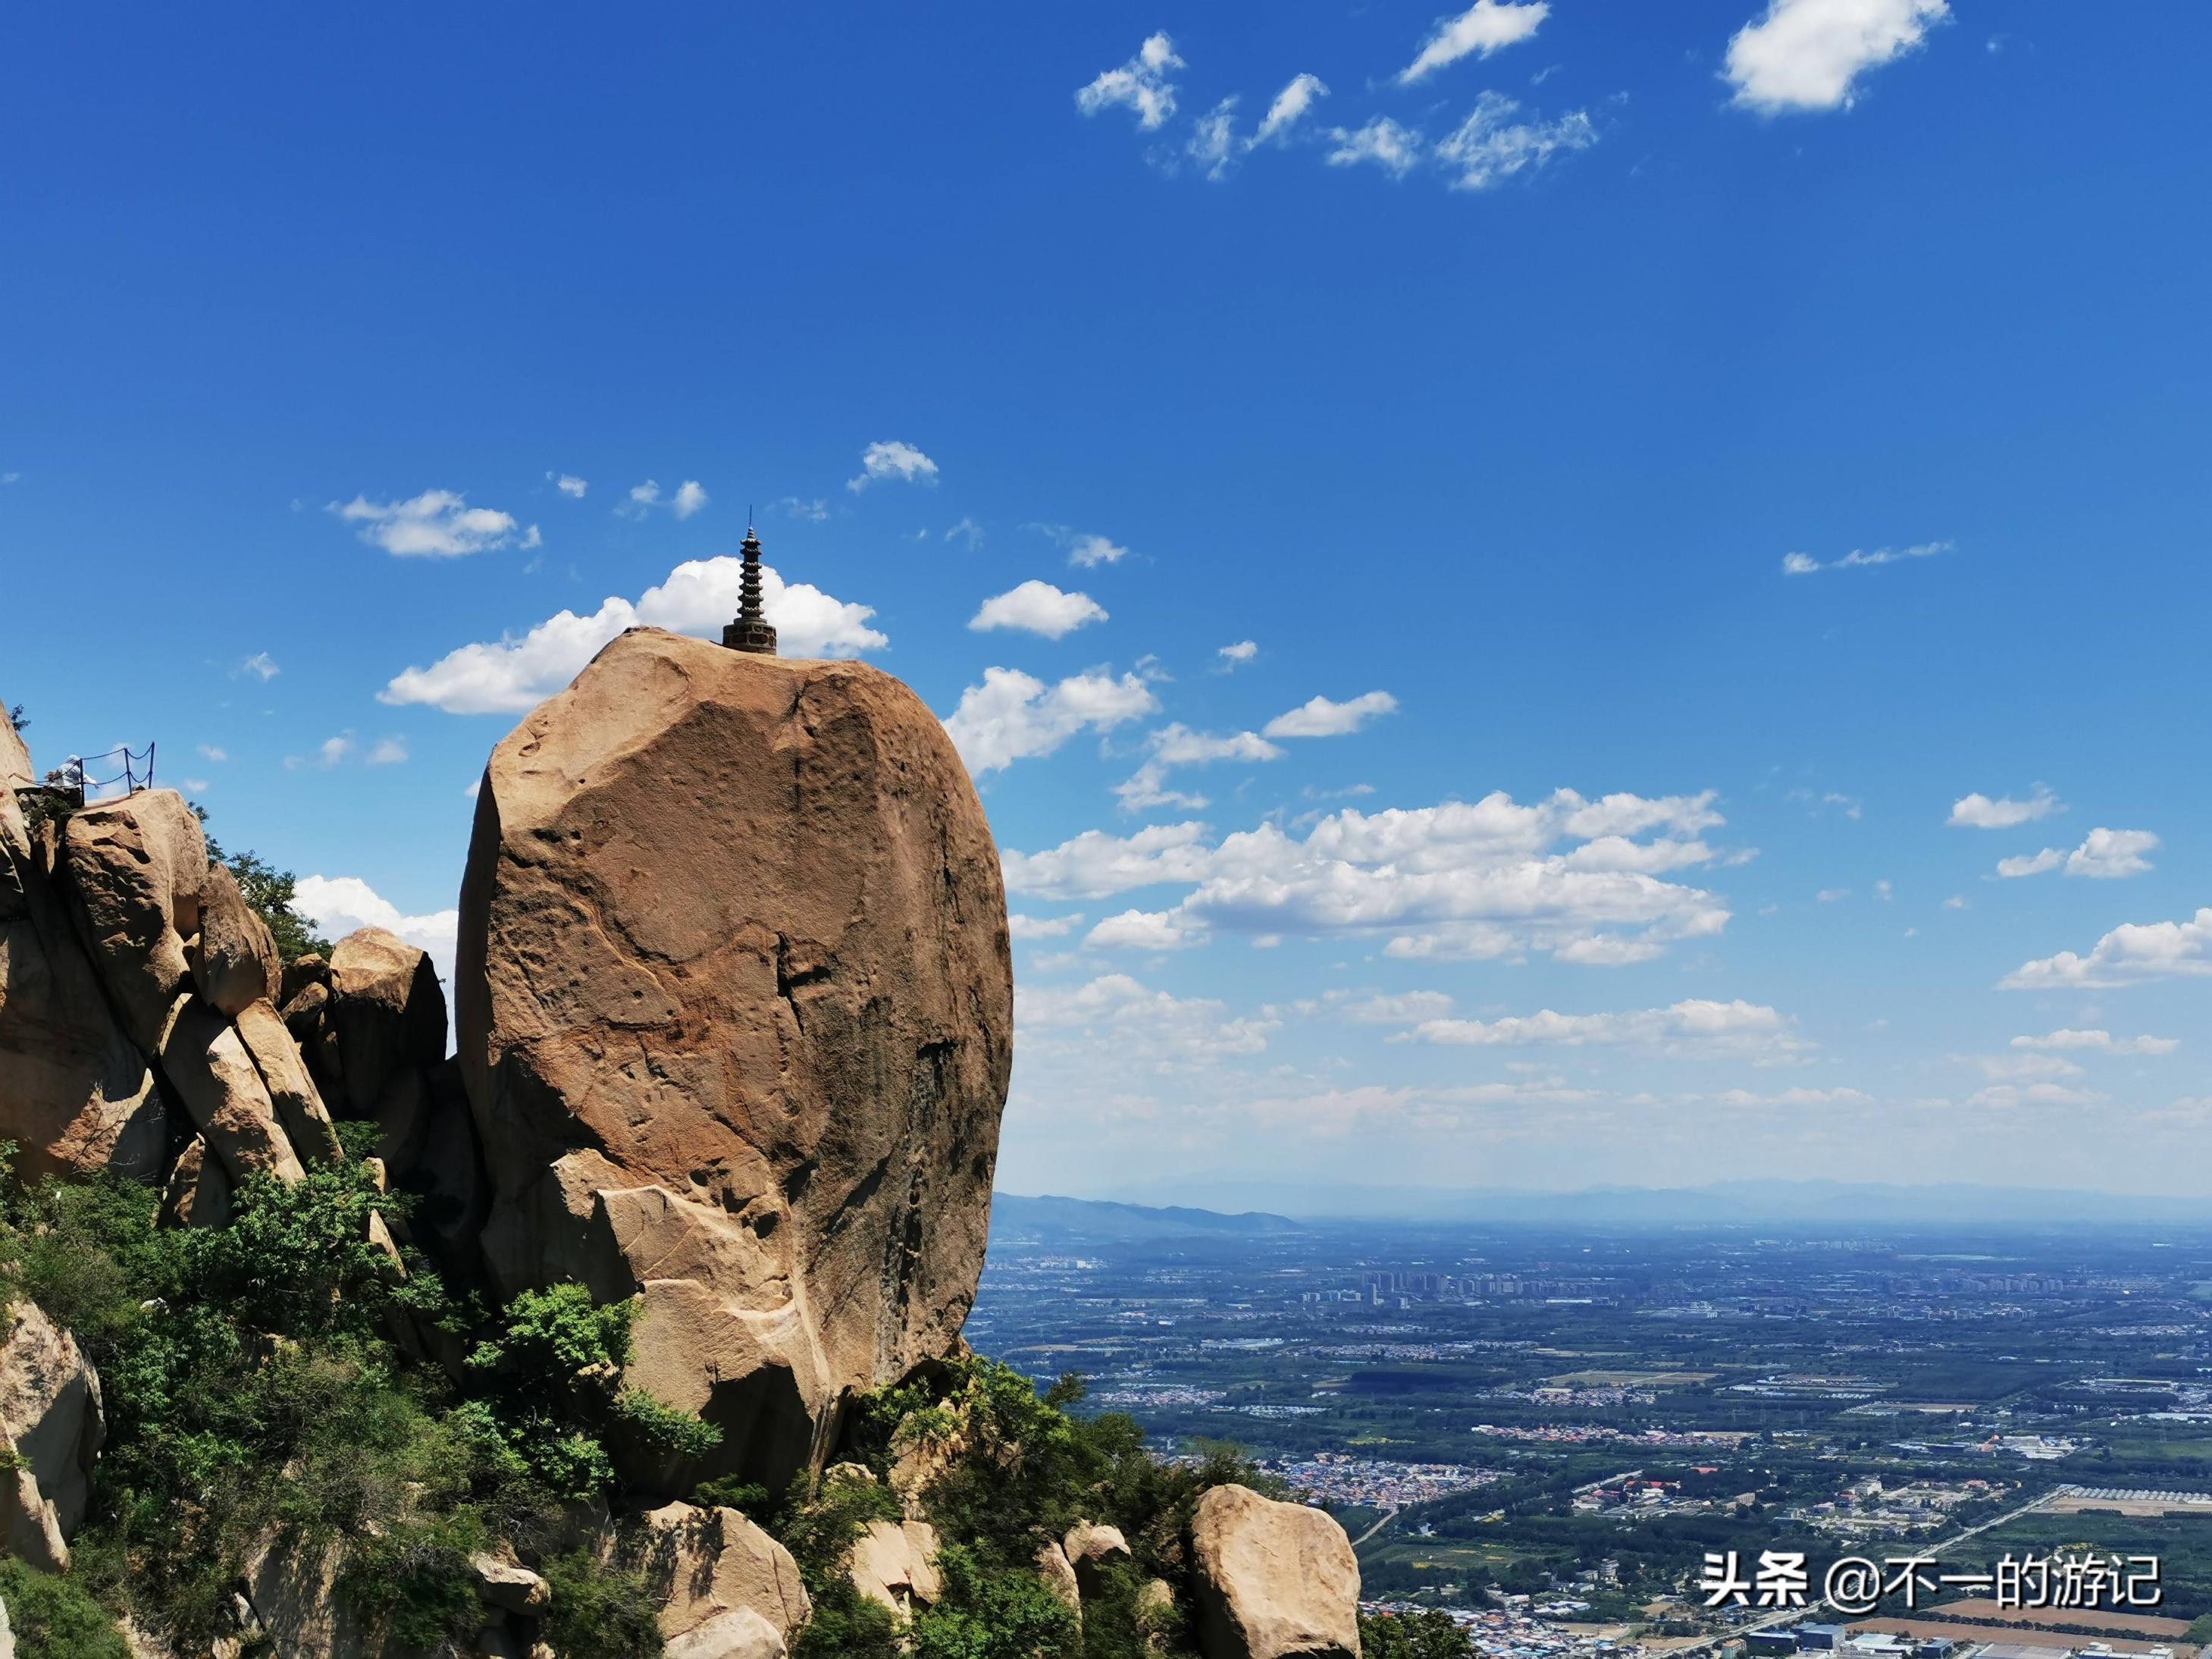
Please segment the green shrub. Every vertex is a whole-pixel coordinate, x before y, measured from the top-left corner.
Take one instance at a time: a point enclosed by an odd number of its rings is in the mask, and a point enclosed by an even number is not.
[[[14,1558],[0,1558],[0,1601],[4,1600],[20,1659],[130,1659],[130,1650],[107,1613],[76,1577],[42,1574]]]
[[[988,1569],[969,1548],[955,1543],[942,1549],[937,1563],[945,1589],[942,1601],[915,1616],[911,1644],[915,1659],[1079,1659],[1085,1650],[1076,1619],[1045,1585],[1032,1565]]]
[[[489,1542],[478,1516],[465,1511],[401,1526],[360,1540],[350,1552],[340,1584],[350,1604],[378,1630],[407,1646],[434,1650],[450,1640],[473,1636],[483,1617],[469,1559]]]
[[[611,1415],[652,1449],[690,1461],[704,1457],[721,1443],[722,1431],[690,1413],[669,1406],[642,1389],[626,1386],[616,1395]]]
[[[542,1622],[546,1640],[565,1659],[647,1659],[664,1651],[657,1621],[659,1604],[641,1576],[603,1565],[586,1551],[572,1551],[547,1560],[541,1570],[552,1591],[552,1602]]]
[[[1362,1615],[1358,1620],[1363,1659],[1473,1659],[1475,1650],[1469,1637],[1442,1611],[1431,1610],[1398,1615]]]

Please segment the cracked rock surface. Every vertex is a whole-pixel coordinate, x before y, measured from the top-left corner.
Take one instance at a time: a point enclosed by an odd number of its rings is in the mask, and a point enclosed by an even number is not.
[[[629,1381],[723,1427],[724,1443],[703,1469],[625,1470],[649,1485],[704,1472],[780,1484],[830,1445],[844,1400],[955,1352],[981,1267],[999,1128],[1011,1067],[1012,976],[1000,860],[969,777],[935,715],[900,682],[866,665],[751,656],[657,629],[633,629],[608,646],[568,690],[534,710],[495,750],[481,790],[462,897],[456,1002],[460,1060],[493,1189],[484,1260],[501,1292],[578,1277],[604,1299],[642,1297]]]

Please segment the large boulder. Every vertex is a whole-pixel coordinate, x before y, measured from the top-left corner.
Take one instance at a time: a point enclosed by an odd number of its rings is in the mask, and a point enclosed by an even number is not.
[[[659,1627],[674,1651],[676,1643],[686,1640],[702,1655],[726,1651],[746,1651],[738,1640],[758,1641],[750,1622],[759,1620],[778,1644],[786,1642],[811,1613],[811,1604],[793,1558],[783,1546],[739,1511],[730,1508],[699,1508],[679,1501],[652,1511],[644,1517],[647,1551],[643,1568],[647,1583],[662,1602]]]
[[[423,1069],[438,1065],[445,1056],[447,1024],[446,998],[428,954],[382,928],[363,927],[337,943],[326,963],[310,958],[295,965],[300,982],[284,1005],[284,1018],[316,1073],[325,1100],[354,1115],[377,1116],[386,1109],[387,1091],[413,1086]]]
[[[197,945],[187,951],[194,981],[203,998],[226,1016],[234,1018],[256,1001],[276,997],[281,984],[281,969],[275,941],[267,924],[247,903],[230,869],[218,863],[207,869],[199,894],[199,927]]]
[[[92,1468],[106,1432],[99,1379],[68,1332],[53,1324],[34,1304],[19,1297],[5,1310],[5,1338],[0,1338],[0,1433],[13,1452],[13,1468],[0,1476],[0,1528],[9,1551],[45,1571],[61,1571],[69,1563],[65,1539],[82,1519],[89,1503]]]
[[[1205,1659],[1358,1659],[1358,1607],[1359,1577],[1356,1557],[1343,1528],[1323,1510],[1270,1500],[1243,1486],[1229,1485],[1208,1490],[1198,1504],[1192,1523],[1200,1644]]]
[[[881,1605],[903,1621],[919,1607],[933,1605],[943,1596],[942,1582],[937,1563],[941,1543],[933,1527],[925,1522],[872,1520],[851,1547],[847,1570],[848,1580],[860,1595]]]
[[[167,1139],[161,1100],[144,1055],[118,1022],[77,929],[58,869],[58,843],[52,824],[33,830],[15,792],[33,782],[30,759],[12,725],[0,717],[0,1137],[17,1143],[17,1170],[27,1179],[110,1169],[148,1177],[156,1175]]]
[[[572,1274],[605,1297],[642,1296],[631,1379],[726,1431],[706,1473],[734,1473],[777,1486],[830,1445],[844,1401],[953,1352],[980,1273],[1011,1048],[1012,986],[1002,878],[980,803],[940,723],[904,685],[866,665],[757,657],[650,629],[627,632],[498,746],[483,781],[462,897],[456,997],[461,1062],[492,1185],[485,1262],[502,1293]]]
[[[185,941],[198,933],[200,896],[210,869],[204,838],[196,817],[179,794],[170,790],[146,790],[119,799],[86,805],[70,816],[64,838],[64,855],[82,933],[129,1036],[144,1053],[157,1050],[172,1008],[191,976]]]

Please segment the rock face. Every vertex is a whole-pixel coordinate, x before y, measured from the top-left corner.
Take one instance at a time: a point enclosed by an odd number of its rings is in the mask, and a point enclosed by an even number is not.
[[[1003,890],[995,850],[968,776],[937,719],[902,684],[866,665],[751,656],[654,629],[623,635],[496,748],[482,787],[463,892],[456,994],[461,1064],[492,1187],[485,1262],[501,1292],[577,1275],[603,1299],[643,1296],[630,1379],[726,1431],[708,1469],[775,1485],[826,1451],[845,1399],[953,1351],[981,1270],[999,1125],[1011,1066],[1012,986]]]
[[[209,870],[204,839],[197,819],[180,795],[169,790],[147,790],[121,799],[88,805],[70,816],[64,838],[64,854],[85,940],[131,1039],[144,1052],[156,1051],[179,993],[190,987],[185,940],[198,934],[200,894]]]
[[[1193,1519],[1200,1644],[1206,1659],[1358,1659],[1358,1605],[1359,1582],[1356,1557],[1340,1525],[1323,1511],[1265,1498],[1244,1486],[1231,1485],[1210,1489],[1200,1499]]]
[[[852,1547],[847,1571],[851,1583],[861,1595],[878,1603],[903,1620],[918,1607],[933,1605],[942,1595],[942,1584],[936,1564],[940,1544],[936,1531],[929,1523],[915,1521],[872,1520]]]
[[[106,1431],[98,1378],[68,1333],[53,1325],[35,1304],[19,1299],[8,1310],[6,1335],[0,1342],[0,1431],[15,1454],[15,1468],[0,1477],[0,1522],[9,1552],[45,1571],[62,1571],[69,1564],[65,1538],[82,1519],[89,1500],[91,1469]]]
[[[118,1021],[73,922],[52,827],[34,832],[14,791],[33,781],[30,759],[13,726],[0,717],[0,1135],[18,1142],[19,1170],[27,1179],[113,1167],[149,1177],[157,1173],[165,1140],[162,1106],[145,1057]]]
[[[218,864],[205,870],[199,896],[199,932],[197,948],[188,952],[193,977],[202,997],[225,1016],[234,1018],[255,1002],[275,998],[279,989],[281,973],[276,948],[268,926],[249,908],[229,868]]]

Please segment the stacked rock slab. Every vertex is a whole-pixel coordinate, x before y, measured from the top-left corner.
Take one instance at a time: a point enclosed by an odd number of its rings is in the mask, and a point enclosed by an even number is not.
[[[456,993],[461,1064],[493,1186],[485,1263],[502,1293],[574,1276],[604,1300],[642,1296],[629,1380],[725,1430],[708,1469],[778,1485],[827,1449],[845,1399],[954,1352],[981,1266],[997,1139],[1011,1060],[1012,972],[1000,865],[978,800],[940,723],[904,685],[866,665],[751,656],[651,629],[621,636],[496,748],[482,786],[463,893]]]

